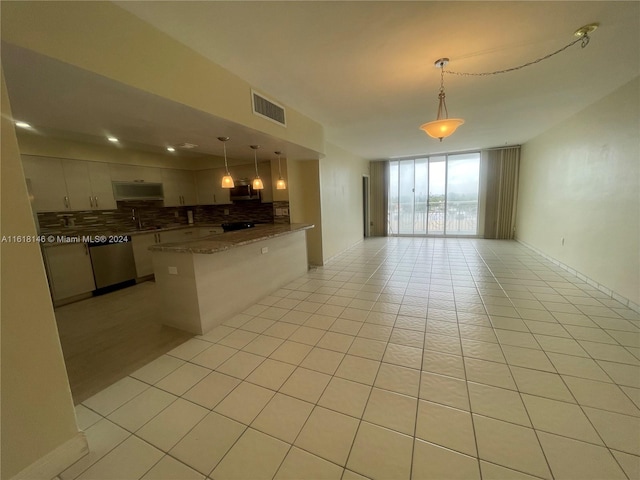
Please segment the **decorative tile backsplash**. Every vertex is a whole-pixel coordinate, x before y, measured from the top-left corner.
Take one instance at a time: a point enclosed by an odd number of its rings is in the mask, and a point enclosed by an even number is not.
[[[137,230],[139,221],[142,227],[170,227],[188,224],[188,211],[193,211],[194,223],[218,224],[239,221],[252,221],[258,223],[290,223],[288,202],[261,203],[257,202],[241,202],[224,205],[203,205],[186,207],[164,207],[162,201],[126,201],[128,202],[117,202],[118,209],[114,210],[62,212],[46,212],[37,214],[41,234],[58,234],[72,236],[106,234],[119,232],[124,233]]]

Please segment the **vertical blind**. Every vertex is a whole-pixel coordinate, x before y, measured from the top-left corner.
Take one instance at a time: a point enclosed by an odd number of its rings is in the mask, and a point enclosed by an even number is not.
[[[483,151],[483,160],[487,174],[487,182],[485,216],[485,238],[498,239],[514,239],[517,196],[518,177],[520,154],[520,146],[507,148],[488,150]]]
[[[370,163],[370,186],[371,196],[370,211],[372,223],[370,233],[371,236],[387,236],[388,210],[388,204],[387,200],[388,196],[389,180],[389,161],[375,161]]]

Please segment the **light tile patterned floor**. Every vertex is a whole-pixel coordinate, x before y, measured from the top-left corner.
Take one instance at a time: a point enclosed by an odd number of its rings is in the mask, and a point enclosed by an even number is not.
[[[77,478],[106,479],[409,479],[528,479],[640,479],[640,316],[515,242],[463,239],[381,238],[368,240],[277,291],[205,335],[194,338],[76,407],[79,423],[86,431],[92,452],[59,476],[62,480]]]

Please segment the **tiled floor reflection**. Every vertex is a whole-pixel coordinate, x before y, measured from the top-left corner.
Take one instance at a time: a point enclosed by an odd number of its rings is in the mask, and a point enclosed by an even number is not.
[[[60,475],[61,479],[363,479],[475,479],[640,479],[640,316],[515,242],[463,239],[383,238],[367,240],[333,260],[328,266],[314,270],[257,303],[205,335],[190,340],[77,406],[78,421],[87,435],[93,452]]]

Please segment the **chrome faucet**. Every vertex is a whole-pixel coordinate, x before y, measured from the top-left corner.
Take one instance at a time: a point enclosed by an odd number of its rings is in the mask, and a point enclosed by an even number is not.
[[[141,230],[142,228],[142,222],[140,216],[136,217],[136,211],[134,207],[132,210],[132,218],[133,222],[136,222],[137,221],[136,225],[138,230]]]

